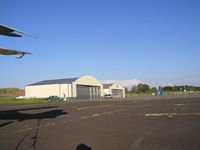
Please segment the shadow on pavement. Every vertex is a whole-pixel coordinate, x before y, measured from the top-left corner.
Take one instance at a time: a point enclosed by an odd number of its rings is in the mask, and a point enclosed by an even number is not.
[[[61,109],[52,110],[44,112],[34,114],[30,114],[21,112],[22,111],[39,110],[47,109],[52,108],[58,108],[56,107],[37,107],[39,108],[22,109],[10,110],[0,111],[0,120],[13,120],[2,124],[0,124],[0,127],[2,127],[10,124],[14,122],[15,121],[21,121],[35,119],[42,119],[55,118],[61,115],[67,114],[67,112],[65,112]]]
[[[92,148],[84,144],[79,144],[76,149],[77,150],[92,150]]]

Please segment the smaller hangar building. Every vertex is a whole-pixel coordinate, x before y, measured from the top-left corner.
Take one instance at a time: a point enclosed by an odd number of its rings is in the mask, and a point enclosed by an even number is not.
[[[112,83],[114,84],[103,84],[103,89],[104,95],[109,94],[110,94],[114,97],[125,97],[125,89],[121,84],[117,83]]]
[[[68,78],[64,79],[48,80],[41,81],[33,84],[27,85],[25,88],[25,96],[29,97],[42,98],[46,98],[50,96],[55,96],[62,97],[66,100],[80,100],[89,99],[91,100],[100,99],[101,96],[103,96],[103,87],[101,83],[94,77],[89,75],[85,75],[78,78]]]

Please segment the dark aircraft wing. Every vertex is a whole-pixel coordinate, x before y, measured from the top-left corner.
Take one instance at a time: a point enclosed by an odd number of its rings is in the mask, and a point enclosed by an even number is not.
[[[22,35],[14,33],[12,32],[16,32],[26,35],[36,38],[35,36],[28,34],[19,30],[13,29],[15,28],[8,27],[0,24],[0,34],[2,35],[9,36],[18,37],[22,37]]]
[[[13,50],[2,48],[0,48],[0,54],[5,55],[22,55],[16,58],[21,58],[26,54],[31,54],[31,53],[20,51]]]

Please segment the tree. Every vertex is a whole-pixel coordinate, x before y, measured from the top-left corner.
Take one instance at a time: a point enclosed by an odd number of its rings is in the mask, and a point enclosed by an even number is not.
[[[151,93],[156,93],[157,89],[156,87],[152,87],[150,90]]]
[[[125,91],[126,93],[129,92],[128,88],[125,87]]]
[[[146,93],[146,92],[150,91],[150,89],[149,85],[145,84],[138,84],[136,88],[136,92],[139,93]]]
[[[132,93],[136,93],[137,86],[136,85],[132,86],[132,87],[130,91]]]
[[[161,90],[166,91],[172,91],[172,89],[173,91],[172,86],[166,86],[161,88],[163,89]]]

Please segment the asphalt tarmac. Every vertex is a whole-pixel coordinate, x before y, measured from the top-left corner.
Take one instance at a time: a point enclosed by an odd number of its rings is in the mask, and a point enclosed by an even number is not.
[[[189,95],[177,96],[158,96],[134,98],[92,101],[75,101],[56,103],[24,104],[0,105],[0,150],[200,150],[200,95]]]

